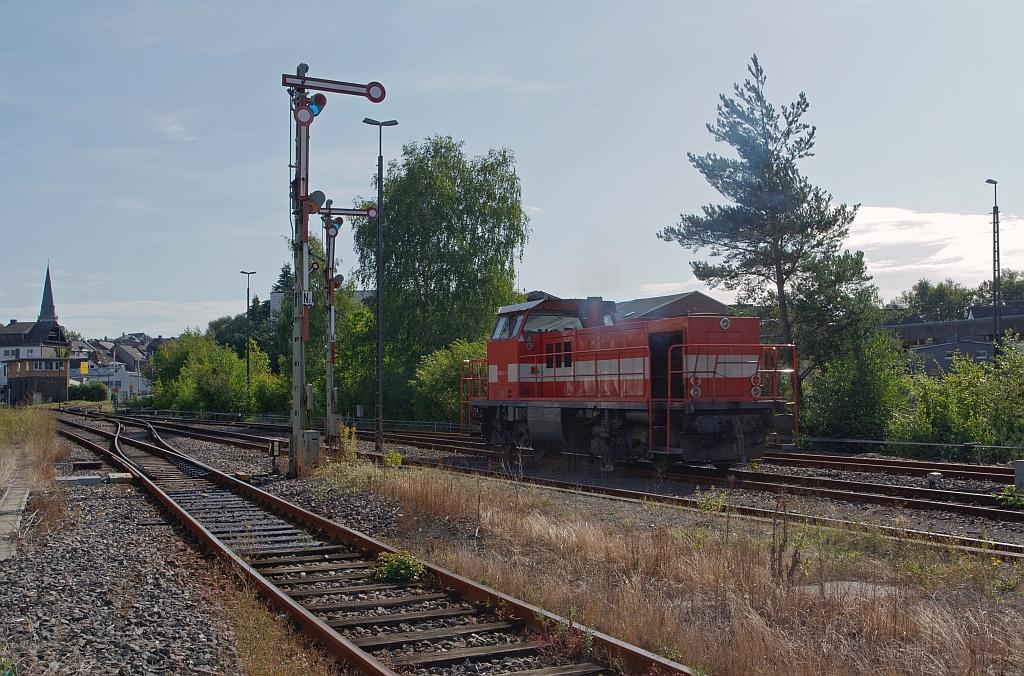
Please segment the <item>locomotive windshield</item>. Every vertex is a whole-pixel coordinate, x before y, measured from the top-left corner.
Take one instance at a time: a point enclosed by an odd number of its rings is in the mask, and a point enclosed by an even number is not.
[[[515,337],[518,332],[523,320],[524,313],[516,313],[514,314],[508,314],[499,316],[493,332],[490,340],[502,340]]]
[[[527,333],[537,333],[575,329],[583,329],[583,322],[579,315],[571,311],[547,310],[533,310],[526,319],[524,330]]]

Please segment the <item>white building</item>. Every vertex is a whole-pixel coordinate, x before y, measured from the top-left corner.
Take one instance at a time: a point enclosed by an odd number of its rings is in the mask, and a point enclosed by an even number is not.
[[[152,383],[138,371],[131,371],[125,364],[117,363],[106,366],[99,366],[92,362],[88,362],[88,373],[72,370],[71,375],[71,384],[88,384],[96,382],[100,382],[106,385],[115,399],[127,399],[133,396],[143,397],[152,394]]]

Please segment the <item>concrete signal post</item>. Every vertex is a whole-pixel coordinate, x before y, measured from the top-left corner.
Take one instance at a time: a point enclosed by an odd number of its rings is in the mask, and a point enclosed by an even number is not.
[[[292,429],[289,442],[289,477],[297,477],[303,467],[316,466],[319,462],[319,432],[310,429],[309,419],[312,406],[312,390],[306,385],[305,363],[306,344],[309,337],[309,313],[313,303],[309,282],[309,253],[308,228],[310,215],[318,212],[325,202],[323,192],[309,192],[309,152],[310,126],[328,103],[323,92],[344,94],[365,97],[375,104],[385,99],[384,87],[375,81],[365,85],[307,77],[309,66],[303,63],[297,67],[295,75],[282,74],[282,86],[286,87],[290,97],[290,111],[296,126],[295,137],[295,159],[290,168],[294,170],[290,186],[290,201],[293,223],[291,239],[294,276],[292,303],[292,364],[293,376],[291,417]]]

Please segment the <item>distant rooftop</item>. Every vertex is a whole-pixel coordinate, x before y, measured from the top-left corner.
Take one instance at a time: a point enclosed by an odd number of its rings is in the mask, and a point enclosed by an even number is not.
[[[616,314],[618,320],[643,317],[652,318],[663,318],[681,316],[698,313],[715,314],[729,314],[729,309],[727,305],[698,291],[690,291],[671,295],[637,299],[616,303]]]

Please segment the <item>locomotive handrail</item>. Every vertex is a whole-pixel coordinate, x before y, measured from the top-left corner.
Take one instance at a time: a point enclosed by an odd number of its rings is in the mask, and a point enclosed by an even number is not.
[[[751,386],[750,397],[753,401],[780,401],[779,375],[790,374],[793,391],[793,401],[785,401],[786,405],[793,407],[794,427],[793,432],[795,445],[799,445],[798,414],[797,346],[790,344],[673,344],[667,351],[666,449],[671,448],[671,417],[673,401],[672,390],[673,376],[679,375],[683,383],[684,392],[680,403],[701,399],[703,393],[700,388],[706,378],[713,391],[704,401],[714,401],[719,381],[725,380],[724,387],[730,385],[729,380],[749,378]],[[743,366],[753,364],[755,360],[738,361],[728,360],[719,362],[721,356],[755,357],[757,365],[753,373],[747,376]],[[791,355],[793,368],[780,368],[781,358],[787,350]],[[679,350],[681,369],[672,369],[672,359],[674,350]],[[739,375],[727,375],[730,366],[741,366]],[[770,386],[772,392],[764,397],[763,386]],[[708,360],[701,364],[700,357],[713,358],[713,365]],[[720,364],[725,366],[725,374],[719,371]],[[726,393],[725,397],[736,397],[735,393]],[[686,358],[694,352],[692,362]]]
[[[467,423],[471,433],[472,429],[471,402],[474,396],[478,398],[486,396],[487,384],[487,359],[477,359],[463,360],[460,364],[460,398],[459,411],[460,433],[467,434]]]

